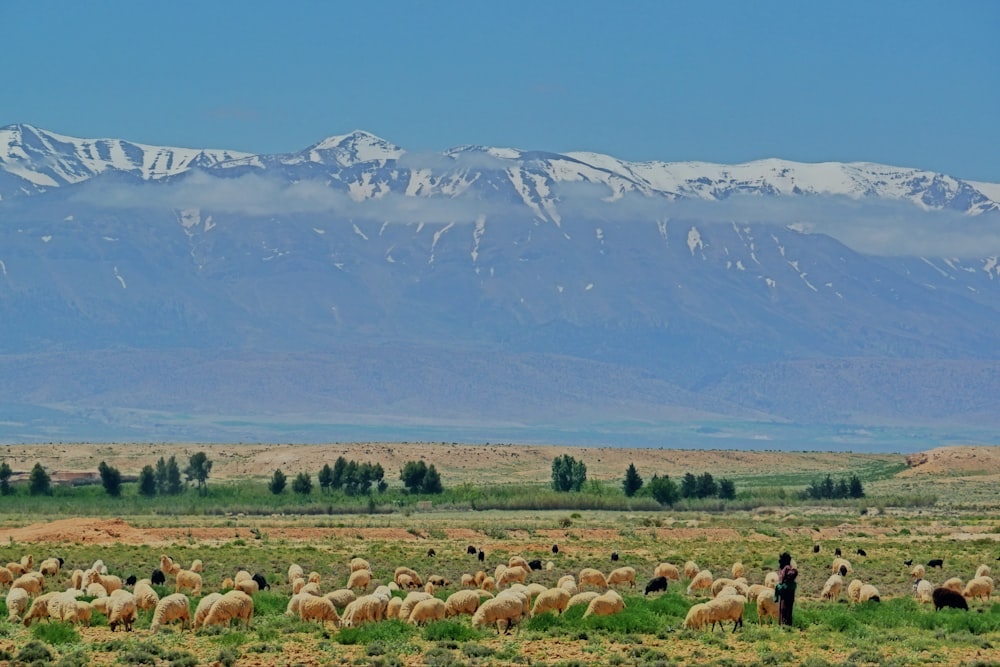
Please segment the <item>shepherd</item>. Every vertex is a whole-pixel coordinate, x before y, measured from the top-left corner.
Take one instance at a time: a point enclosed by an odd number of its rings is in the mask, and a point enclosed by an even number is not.
[[[798,571],[792,564],[791,555],[787,552],[782,552],[778,560],[779,571],[778,575],[779,581],[775,588],[775,598],[779,605],[779,624],[791,627],[793,623],[793,609]]]

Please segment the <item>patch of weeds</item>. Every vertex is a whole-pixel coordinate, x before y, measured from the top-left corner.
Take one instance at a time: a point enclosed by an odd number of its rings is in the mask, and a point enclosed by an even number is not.
[[[454,654],[446,649],[438,648],[431,648],[423,654],[423,663],[429,667],[451,667],[455,665],[460,664],[457,660]]]
[[[490,647],[471,642],[466,642],[461,648],[463,654],[468,657],[475,658],[483,658],[491,656],[495,654],[495,650]]]
[[[0,661],[13,661],[13,655],[8,651],[4,649],[0,648]]]
[[[118,660],[127,664],[140,665],[144,664],[155,665],[159,658],[161,651],[159,647],[149,642],[144,642],[135,645],[120,654]]]
[[[409,637],[416,631],[412,626],[396,619],[393,620],[367,624],[354,628],[342,628],[333,638],[335,642],[346,645],[369,645],[375,642],[380,642],[385,645],[394,647],[398,650],[408,646]]]
[[[43,643],[36,641],[30,641],[19,651],[14,660],[19,663],[32,663],[37,661],[42,662],[50,662],[52,659],[52,653]]]
[[[70,624],[61,622],[50,622],[52,623],[38,624],[34,625],[31,629],[31,636],[38,640],[54,646],[68,644],[79,643],[82,639],[74,626]]]
[[[229,648],[225,648],[221,650],[216,659],[223,667],[233,667],[240,657],[241,653],[237,650]]]
[[[172,651],[163,655],[163,660],[167,662],[168,667],[195,667],[199,664],[198,660],[193,654],[183,651]]]
[[[479,637],[480,633],[469,625],[448,619],[429,623],[423,631],[423,637],[428,641],[442,641],[446,640],[457,641],[467,641]]]
[[[572,526],[573,522],[572,517],[562,517],[559,521],[559,527],[564,528],[568,528]]]
[[[260,644],[255,644],[250,646],[245,649],[246,653],[251,654],[278,653],[282,651],[282,644],[274,644],[262,643]]]
[[[760,662],[765,665],[782,665],[791,664],[794,658],[794,654],[786,651],[770,651],[760,656]]]
[[[93,663],[86,651],[81,649],[64,655],[62,657],[55,665],[55,667],[88,667]]]

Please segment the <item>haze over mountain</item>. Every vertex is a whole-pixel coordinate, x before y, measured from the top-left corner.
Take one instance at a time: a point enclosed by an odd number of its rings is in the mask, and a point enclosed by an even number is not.
[[[428,433],[575,442],[682,446],[697,434],[716,436],[741,423],[739,440],[780,425],[852,433],[863,427],[986,429],[1000,425],[1000,262],[1000,185],[965,181],[939,173],[868,163],[806,164],[770,159],[737,165],[627,162],[605,155],[466,146],[435,154],[413,154],[365,131],[332,136],[291,155],[256,155],[224,150],[157,147],[115,139],[78,139],[22,124],[0,130],[0,439],[267,439],[330,440]]]

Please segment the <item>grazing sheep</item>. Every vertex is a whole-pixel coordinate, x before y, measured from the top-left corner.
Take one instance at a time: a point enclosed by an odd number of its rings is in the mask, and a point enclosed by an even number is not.
[[[407,574],[403,573],[396,577],[396,578],[392,583],[396,585],[398,589],[404,590],[405,589],[411,589],[416,587],[411,576]],[[349,586],[350,588],[350,581]]]
[[[608,591],[591,600],[583,616],[585,618],[592,615],[599,616],[613,615],[622,611],[626,608],[624,601],[618,593],[614,590],[608,590]]]
[[[849,599],[855,603],[860,601],[860,594],[863,583],[858,579],[854,579],[849,584],[847,588],[847,594]]]
[[[252,575],[252,580],[256,582],[258,586],[258,590],[269,590],[270,586],[267,581],[264,575],[260,573],[256,573]]]
[[[758,592],[755,598],[758,618],[758,623],[763,623],[765,618],[770,618],[777,622],[779,615],[779,605],[775,600],[775,594],[773,589],[765,588]]]
[[[981,564],[977,569],[975,575],[976,578],[983,577],[989,577],[991,573],[990,567],[985,564]]]
[[[79,600],[75,600],[75,615],[71,618],[64,618],[65,621],[82,625],[89,626],[91,622],[93,609],[92,605],[87,602]]]
[[[668,581],[665,576],[657,576],[647,582],[645,588],[644,595],[648,595],[651,592],[667,591]]]
[[[450,617],[462,614],[473,615],[481,603],[481,599],[479,593],[474,590],[460,590],[449,596],[445,602],[445,616]]]
[[[53,576],[57,575],[64,561],[62,558],[49,558],[44,560],[43,560],[39,567],[40,573],[45,576]]]
[[[743,615],[747,599],[741,595],[722,596],[705,603],[708,607],[709,611],[709,616],[712,624],[711,628],[713,631],[717,622],[722,628],[725,621],[734,621],[733,632],[739,627],[742,628],[743,624]]]
[[[838,574],[832,574],[827,580],[821,592],[821,599],[828,600],[836,600],[840,595],[844,585],[843,578]]]
[[[314,620],[319,621],[323,624],[327,622],[332,622],[335,626],[339,625],[340,620],[333,602],[324,597],[307,596],[300,600],[298,609],[301,621],[310,621]]]
[[[400,578],[403,574],[410,578],[410,585],[413,587],[422,587],[424,583],[422,579],[415,571],[408,567],[404,566],[396,567],[394,574],[394,580],[400,588],[404,588],[403,584],[400,582]]]
[[[232,579],[234,585],[239,582],[252,579],[252,575],[249,571],[245,569],[241,569],[236,573]]]
[[[502,588],[510,585],[514,583],[525,583],[529,570],[521,566],[507,567],[496,580],[497,587]]]
[[[32,569],[34,561],[32,555],[29,554],[24,556],[19,560],[26,573]]]
[[[561,583],[556,587],[562,588],[568,592],[571,596],[575,595],[580,592],[578,587],[574,579],[571,578],[565,581],[561,580]]]
[[[932,595],[932,599],[935,606],[935,611],[939,611],[943,608],[951,608],[960,609],[968,611],[968,605],[962,594],[948,588],[942,587],[938,587],[933,590]]]
[[[191,571],[199,573],[203,572],[203,567],[204,569],[203,563],[201,559],[194,559],[189,569]]]
[[[353,590],[345,589],[339,589],[328,593],[323,596],[324,597],[332,602],[336,608],[343,609],[349,604],[354,601],[357,597]]]
[[[479,550],[477,556],[477,558],[480,562],[484,562],[485,558],[485,554],[483,550]]]
[[[238,589],[226,593],[212,604],[209,612],[204,621],[204,626],[215,625],[228,626],[234,618],[247,630],[253,615],[254,605],[252,598]],[[310,603],[304,599],[300,601],[300,615],[302,609]]]
[[[689,579],[694,579],[701,570],[694,561],[689,560],[684,564],[683,569],[684,575]]]
[[[927,566],[929,568],[935,568],[943,569],[943,559],[932,559],[928,561]]]
[[[25,626],[30,626],[31,622],[36,618],[49,618],[48,607],[48,601],[58,593],[50,592],[34,598],[29,608],[22,621]]]
[[[291,582],[292,594],[295,595],[299,594],[306,585],[306,581],[303,577],[299,577]]]
[[[297,578],[304,578],[304,571],[302,567],[296,563],[292,563],[289,567],[287,573],[287,582],[291,585]]]
[[[524,593],[528,595],[529,600],[534,600],[537,596],[546,591],[548,587],[540,583],[532,583],[524,587],[519,587]]]
[[[22,616],[28,608],[29,599],[28,592],[21,588],[11,588],[8,592],[5,602],[8,613],[8,623],[15,623],[20,622]]]
[[[233,589],[251,596],[260,591],[259,586],[255,580],[251,579],[246,579],[235,583]]]
[[[521,567],[526,570],[530,570],[529,562],[523,557],[518,555],[514,555],[509,558],[507,565],[509,567]]]
[[[160,600],[155,609],[150,627],[151,632],[155,633],[165,624],[180,620],[183,628],[187,628],[190,623],[190,604],[186,595],[179,593],[175,593],[164,597]]]
[[[299,593],[306,594],[318,597],[322,595],[318,584],[311,582],[303,585],[298,592]]]
[[[569,592],[563,588],[557,587],[548,589],[539,594],[536,598],[530,615],[535,616],[550,611],[554,611],[559,615],[568,607],[571,596]]]
[[[42,593],[42,582],[37,578],[28,573],[20,576],[11,583],[11,588],[20,588],[25,590],[26,592],[36,596]]]
[[[543,567],[542,561],[539,559],[535,559],[528,562],[528,566],[530,570],[535,571],[542,571]]]
[[[831,567],[832,573],[844,575],[852,573],[853,569],[849,561],[843,558],[838,557],[833,560]],[[846,567],[846,572],[841,571],[841,567]]]
[[[489,599],[482,603],[472,617],[472,626],[477,629],[488,625],[495,626],[499,635],[501,623],[505,626],[504,634],[509,633],[511,627],[516,625],[523,615],[523,601],[513,594],[502,594],[495,598]]]
[[[178,570],[176,573],[176,586],[175,593],[179,593],[183,590],[190,589],[193,596],[199,596],[202,588],[202,577],[198,573],[187,570]]]
[[[421,601],[432,598],[433,596],[423,591],[415,591],[406,595],[399,612],[399,616],[400,620],[407,621],[415,606]]]
[[[699,603],[690,607],[684,621],[684,628],[695,630],[701,629],[711,622],[709,611],[707,603]]]
[[[626,566],[617,568],[610,573],[607,578],[607,582],[609,586],[615,586],[626,583],[628,584],[630,588],[635,588],[636,584],[635,580],[636,572],[633,567]]]
[[[109,596],[108,611],[108,623],[112,633],[116,630],[118,626],[122,626],[126,632],[131,632],[135,621],[137,617],[137,601],[134,595],[127,591],[119,589],[115,591]]]
[[[375,593],[359,597],[347,605],[342,616],[341,621],[343,627],[357,627],[368,622],[377,622],[384,617],[391,596],[391,592],[380,593],[377,588]],[[420,591],[420,595],[427,595]]]
[[[230,589],[234,588],[235,584],[234,580],[230,576],[223,579],[221,584],[221,588],[225,590],[226,589]]]
[[[761,591],[766,589],[771,588],[762,584],[754,584],[747,587],[747,592],[746,597],[750,600],[755,600]]]
[[[134,586],[137,582],[138,578],[134,575],[128,575],[124,581],[124,585],[130,587]]]
[[[123,584],[119,576],[103,574],[95,570],[89,570],[85,573],[88,584],[100,584],[109,595],[116,590],[122,589]]]
[[[417,625],[424,625],[429,622],[441,620],[445,619],[446,605],[444,601],[438,598],[432,597],[428,599],[419,601],[412,610],[407,620],[410,624]]]
[[[387,605],[385,615],[386,619],[394,619],[399,618],[399,613],[404,599],[397,597],[392,597]]]
[[[678,581],[680,580],[680,573],[677,567],[667,562],[662,562],[655,567],[653,574],[654,577],[664,577],[669,580]]]
[[[878,590],[873,584],[864,584],[860,590],[859,595],[859,602],[866,602],[870,601],[875,602],[880,602],[880,595]]]
[[[76,599],[71,593],[61,592],[56,592],[48,598],[46,607],[47,617],[53,620],[62,621],[75,618],[76,614]]]
[[[163,571],[159,569],[154,569],[151,575],[150,580],[153,585],[161,585],[165,584],[165,575]]]
[[[489,591],[493,591],[497,589],[497,587],[493,577],[486,576],[480,584],[479,584],[481,589]]]
[[[970,599],[976,599],[981,598],[988,601],[991,595],[993,588],[993,579],[987,576],[972,578],[966,585],[963,591],[963,596]]]
[[[600,595],[600,594],[594,591],[586,591],[571,596],[566,608],[577,605],[588,605],[594,599]]]
[[[7,568],[3,566],[0,566],[0,584],[6,585],[12,583],[14,579],[13,573]]]
[[[866,557],[867,555],[866,551],[863,549],[859,548],[858,550],[857,548],[856,554],[859,556]]]
[[[15,577],[19,576],[24,574],[26,570],[22,564],[18,562],[10,562],[6,564],[5,568]]]
[[[307,577],[307,583],[315,583],[318,587],[321,583],[321,577],[319,573],[312,570]]]
[[[135,585],[133,592],[136,602],[136,607],[141,610],[150,609],[155,609],[156,604],[159,602],[159,597],[155,590],[151,587],[149,580],[139,580]]]
[[[473,588],[478,585],[473,575],[464,572],[461,576],[460,585],[464,588]]]
[[[771,588],[773,588],[779,583],[779,579],[777,571],[769,571],[765,576],[764,582],[764,586]]]
[[[618,562],[619,560],[619,555],[617,551],[613,551],[610,556],[610,560],[613,562]]]
[[[366,570],[371,571],[371,567],[369,561],[359,557],[355,557],[350,560],[349,564],[349,568],[351,572],[359,570]]]
[[[910,569],[910,574],[913,579],[923,579],[925,575],[925,569],[923,565],[917,564]]]
[[[687,594],[691,596],[695,590],[707,590],[711,589],[713,582],[713,576],[710,570],[702,570],[692,579],[687,589]]]
[[[213,604],[217,601],[222,598],[222,594],[215,592],[207,595],[200,600],[196,608],[192,625],[192,629],[196,630],[203,625]]]
[[[732,578],[736,579],[744,577],[745,571],[744,565],[740,562],[735,562],[731,568]]]
[[[730,585],[725,585],[719,592],[719,593],[713,597],[720,597],[735,596],[740,594],[738,590],[734,586]]]
[[[944,582],[941,587],[947,588],[961,594],[964,589],[964,582],[960,578],[956,577],[952,577]]]
[[[166,574],[174,575],[181,570],[180,565],[173,562],[173,561],[168,555],[161,555],[160,560],[160,570]],[[91,569],[100,570],[96,567],[92,567]]]
[[[476,555],[477,553],[477,548],[473,545],[469,545],[467,548],[467,552],[465,552],[469,555]]]
[[[578,585],[581,590],[586,585],[606,591],[608,587],[607,579],[603,573],[593,568],[583,568],[578,575]]]
[[[428,577],[428,583],[436,587],[444,587],[448,586],[448,582],[446,578],[440,575],[432,575]]]
[[[924,579],[919,579],[914,586],[914,597],[921,603],[929,603],[933,602],[933,593],[934,587],[930,582]]]
[[[107,590],[99,583],[93,583],[85,585],[84,594],[87,596],[95,598],[103,598],[108,597]]]
[[[302,599],[309,596],[301,594],[293,594],[286,606],[285,616],[299,616],[299,605]]]
[[[727,586],[735,588],[735,580],[727,578],[720,578],[714,580],[711,585],[710,590],[712,596],[715,597],[719,596],[722,590]]]

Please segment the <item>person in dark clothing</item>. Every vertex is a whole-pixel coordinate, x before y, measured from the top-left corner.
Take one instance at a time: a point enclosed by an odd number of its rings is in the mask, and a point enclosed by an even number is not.
[[[779,557],[778,561],[779,571],[778,576],[779,582],[775,589],[775,596],[779,604],[779,625],[793,626],[793,608],[798,570],[791,565],[792,558],[788,552],[783,552]]]

